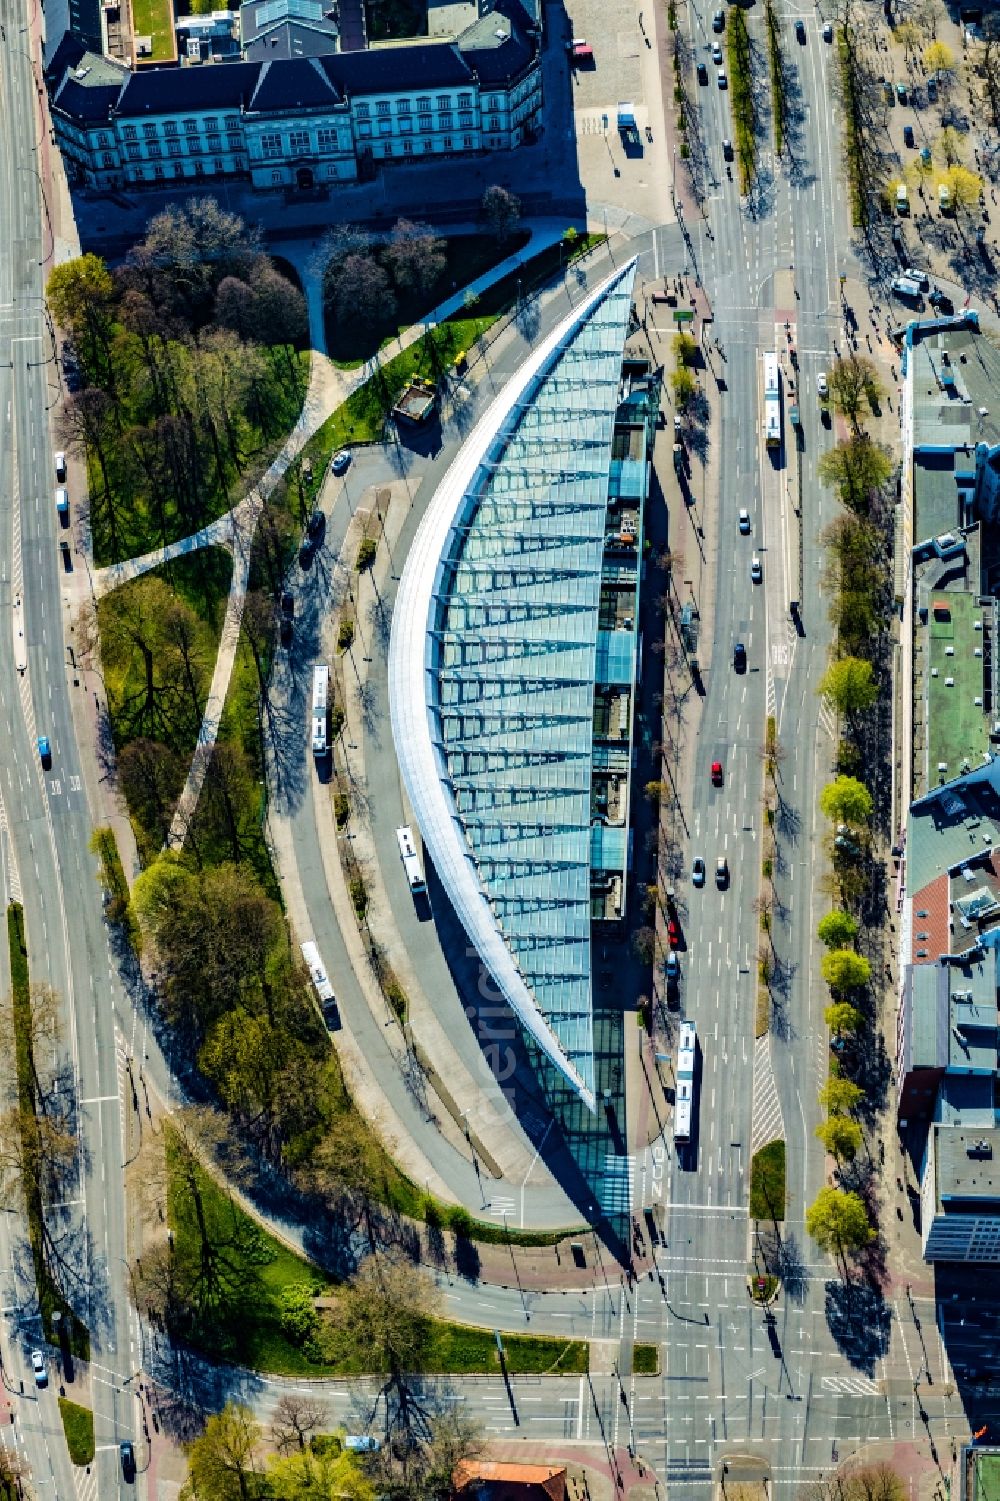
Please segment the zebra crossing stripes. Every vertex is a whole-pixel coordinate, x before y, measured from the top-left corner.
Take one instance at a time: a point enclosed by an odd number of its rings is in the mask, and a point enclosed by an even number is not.
[[[84,1473],[75,1466],[73,1472],[77,1501],[97,1501],[97,1465],[93,1463],[87,1467]]]
[[[820,730],[832,741],[837,740],[837,723],[836,716],[824,698],[820,704],[818,722]]]
[[[880,1385],[863,1376],[839,1377],[823,1376],[822,1381],[822,1386],[824,1390],[841,1395],[861,1395],[882,1396]]]
[[[605,1159],[605,1165],[600,1181],[598,1195],[603,1212],[607,1215],[630,1215],[632,1211],[635,1158],[633,1154],[625,1156],[609,1155]]]
[[[784,1136],[783,1120],[772,1069],[769,1034],[765,1034],[754,1043],[751,1148],[753,1154],[773,1139]]]

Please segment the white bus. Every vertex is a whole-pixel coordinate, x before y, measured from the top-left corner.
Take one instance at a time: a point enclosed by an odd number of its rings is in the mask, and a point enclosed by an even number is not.
[[[402,826],[396,829],[396,835],[401,857],[412,894],[420,893],[426,891],[426,884],[420,860],[410,826]]]
[[[695,1025],[688,1020],[681,1023],[679,1040],[674,1115],[674,1142],[683,1143],[689,1142],[691,1137],[694,1099],[697,1040]]]
[[[328,747],[327,737],[328,711],[329,667],[325,665],[314,666],[311,718],[311,730],[312,750],[315,757],[321,757],[326,754]]]
[[[781,375],[778,359],[776,353],[764,353],[763,358],[763,393],[765,434],[766,446],[770,448],[780,447],[782,439],[782,412]]]
[[[302,955],[318,997],[324,1003],[335,999],[334,992],[319,954],[318,948],[314,941],[308,941],[301,944]]]

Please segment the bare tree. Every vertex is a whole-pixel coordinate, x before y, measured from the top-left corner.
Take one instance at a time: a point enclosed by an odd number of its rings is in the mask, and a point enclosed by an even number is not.
[[[330,1414],[326,1404],[308,1394],[291,1392],[281,1398],[274,1409],[270,1430],[273,1443],[279,1452],[283,1454],[305,1449],[311,1436],[328,1425]]]

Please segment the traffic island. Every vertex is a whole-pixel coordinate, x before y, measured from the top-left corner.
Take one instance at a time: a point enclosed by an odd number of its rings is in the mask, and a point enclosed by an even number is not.
[[[786,1147],[783,1139],[778,1138],[769,1142],[754,1153],[751,1161],[750,1192],[751,1243],[747,1290],[754,1301],[765,1306],[775,1299],[779,1288],[782,1257],[782,1244],[780,1226],[784,1219],[786,1187]]]

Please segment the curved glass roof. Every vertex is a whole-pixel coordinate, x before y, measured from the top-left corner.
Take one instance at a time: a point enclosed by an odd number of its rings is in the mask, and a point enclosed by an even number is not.
[[[593,1109],[590,906],[591,761],[599,602],[613,435],[635,270],[633,261],[580,303],[532,354],[479,421],[436,492],[419,527],[399,586],[390,651],[390,706],[397,753],[413,812],[444,887],[493,979],[532,1036]]]

